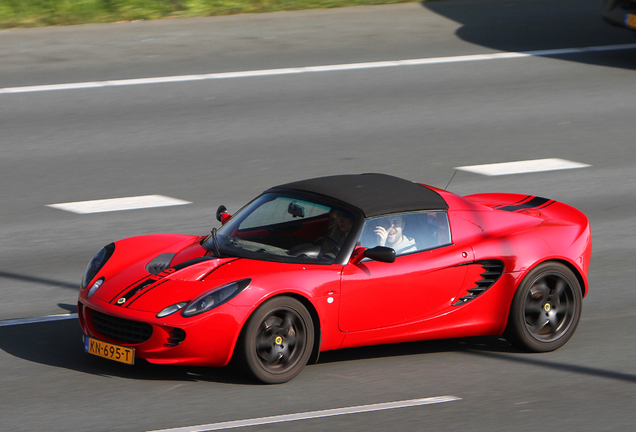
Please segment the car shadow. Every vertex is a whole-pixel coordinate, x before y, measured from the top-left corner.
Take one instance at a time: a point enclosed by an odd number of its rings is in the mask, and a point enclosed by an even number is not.
[[[318,363],[323,364],[328,363],[377,358],[403,356],[427,354],[446,352],[484,351],[498,353],[518,353],[520,351],[501,338],[496,336],[485,336],[440,340],[436,340],[380,345],[343,349],[321,353]]]
[[[66,320],[8,326],[0,327],[0,349],[13,356],[24,360],[99,376],[111,376],[131,379],[161,381],[207,381],[223,383],[250,384],[250,381],[239,375],[232,367],[218,368],[167,366],[150,364],[142,360],[137,360],[135,365],[127,365],[90,355],[84,352],[82,340],[82,331],[76,318]]]
[[[67,320],[44,322],[0,327],[0,349],[13,356],[28,361],[100,376],[112,376],[130,379],[164,381],[204,381],[245,385],[254,383],[244,376],[232,366],[216,368],[155,365],[139,360],[132,366],[89,355],[84,352],[82,341],[82,332],[76,318]],[[322,353],[318,363],[323,364],[372,358],[415,355],[439,352],[456,351],[464,351],[468,349],[478,349],[494,352],[512,353],[517,351],[500,338],[471,338],[385,345],[346,349]]]
[[[481,1],[470,0],[424,1],[420,4],[425,8],[462,25],[455,33],[463,41],[504,52],[521,52],[616,45],[636,44],[635,32],[610,26],[601,19],[601,2],[597,0],[492,0]],[[629,49],[578,53],[574,54],[547,54],[546,56],[563,60],[610,67],[629,69],[636,69],[636,45]]]
[[[239,385],[253,385],[256,384],[231,366],[219,368],[154,365],[142,360],[131,366],[89,355],[83,351],[82,332],[76,319],[67,320],[7,326],[0,327],[0,349],[17,358],[41,364],[104,377],[116,377],[137,380],[225,383]],[[321,353],[318,363],[323,364],[379,358],[430,354],[444,352],[460,352],[482,357],[526,364],[560,371],[623,381],[636,382],[636,375],[545,360],[534,355],[521,352],[499,337],[472,337],[453,339],[404,343],[345,349]]]
[[[59,303],[57,304],[59,308],[67,311],[72,314],[76,313],[78,312],[78,308],[77,304],[71,304]]]

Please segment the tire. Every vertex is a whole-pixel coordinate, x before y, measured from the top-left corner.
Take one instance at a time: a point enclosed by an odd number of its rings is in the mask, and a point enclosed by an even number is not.
[[[311,316],[305,307],[297,300],[290,297],[280,296],[269,300],[262,304],[252,315],[245,326],[238,344],[238,359],[247,373],[260,382],[270,384],[277,384],[286,382],[297,376],[308,362],[314,343],[314,326]]]
[[[582,291],[579,281],[571,270],[562,264],[554,262],[548,262],[539,265],[528,274],[522,281],[516,292],[512,302],[506,330],[504,336],[512,344],[522,349],[533,352],[546,352],[556,350],[565,344],[573,335],[579,322],[582,308]]]

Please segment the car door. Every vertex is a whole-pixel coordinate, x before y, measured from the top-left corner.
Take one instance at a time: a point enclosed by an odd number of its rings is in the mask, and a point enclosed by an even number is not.
[[[394,263],[385,263],[366,259],[358,263],[349,263],[343,268],[341,287],[341,300],[339,318],[339,329],[344,332],[355,332],[389,327],[413,322],[434,314],[451,305],[463,286],[467,268],[464,264],[473,260],[473,253],[471,247],[449,244],[443,245],[431,245],[429,240],[425,245],[421,242],[419,248],[429,248],[397,257]],[[446,213],[437,212],[433,219],[439,222],[440,230],[434,234],[443,242],[450,243]],[[431,215],[422,214],[430,222],[419,226],[430,226]],[[417,238],[417,233],[411,231],[412,239]]]

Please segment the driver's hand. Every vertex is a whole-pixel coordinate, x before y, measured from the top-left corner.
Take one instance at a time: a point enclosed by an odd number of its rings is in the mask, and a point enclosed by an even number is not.
[[[374,233],[377,235],[378,239],[378,245],[381,246],[385,246],[388,235],[388,232],[384,227],[380,226],[376,226]]]

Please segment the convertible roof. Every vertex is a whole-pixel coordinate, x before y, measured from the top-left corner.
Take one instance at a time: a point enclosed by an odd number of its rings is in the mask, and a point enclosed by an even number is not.
[[[268,192],[277,189],[288,189],[309,192],[334,198],[351,204],[361,209],[366,217],[376,216],[393,213],[423,210],[436,210],[447,209],[448,205],[438,193],[429,188],[413,182],[385,174],[368,173],[370,174],[340,175],[316,178],[289,183],[271,188]]]

